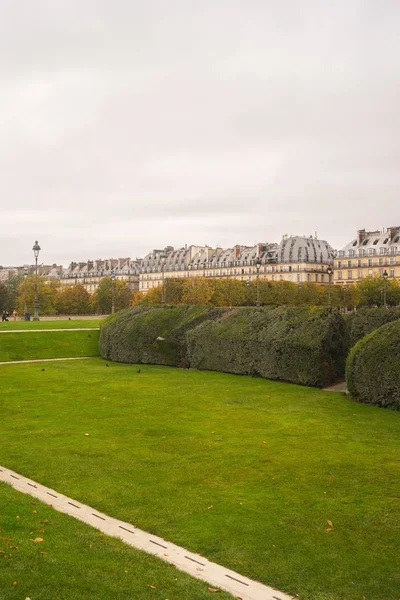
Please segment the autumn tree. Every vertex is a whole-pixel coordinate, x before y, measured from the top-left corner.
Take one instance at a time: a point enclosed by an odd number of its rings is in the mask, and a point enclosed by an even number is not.
[[[61,287],[59,292],[55,301],[55,305],[56,311],[60,314],[72,315],[83,314],[90,314],[92,311],[91,296],[83,285],[77,285]]]
[[[195,277],[197,278],[188,278],[183,280],[182,303],[190,305],[203,305],[209,303],[213,295],[213,282],[209,279]]]
[[[101,314],[108,314],[112,312],[112,307],[113,285],[114,287],[114,307],[116,312],[117,311],[130,306],[131,292],[128,285],[125,281],[117,279],[112,282],[111,277],[103,277],[92,297],[92,306],[94,311]]]
[[[39,306],[39,314],[55,314],[55,305],[60,285],[58,280],[49,282],[43,277],[37,277],[38,302]],[[36,281],[36,275],[30,275],[25,278],[22,278],[19,282],[17,290],[16,305],[16,309],[19,314],[24,314],[26,305],[27,312],[33,314],[34,312],[34,304]]]
[[[242,306],[246,304],[247,292],[246,284],[241,281],[233,279],[216,279],[214,282],[214,291],[210,302],[216,306],[223,307]]]

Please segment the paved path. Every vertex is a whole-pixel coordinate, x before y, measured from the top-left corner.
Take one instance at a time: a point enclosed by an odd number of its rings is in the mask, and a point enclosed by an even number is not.
[[[43,332],[64,332],[69,331],[67,332],[80,331],[92,331],[96,330],[97,331],[101,328],[97,327],[90,328],[84,327],[86,328],[64,328],[60,329],[56,328],[57,329],[18,329],[0,330],[0,334],[13,333],[31,333],[36,332],[34,333]]]
[[[337,392],[341,392],[346,393],[348,392],[347,385],[345,381],[343,381],[331,386],[324,388],[324,391]]]
[[[96,358],[96,356],[88,356],[84,357],[78,357],[56,358],[49,358],[37,359],[6,361],[0,362],[0,365],[13,364],[19,364],[32,363],[45,362],[66,361],[77,360],[81,360],[93,358]]]
[[[290,596],[258,582],[249,579],[237,573],[212,562],[201,556],[188,551],[163,539],[145,532],[128,523],[115,519],[92,508],[22,476],[10,470],[0,466],[0,480],[7,483],[17,490],[30,495],[53,507],[60,512],[65,513],[90,525],[110,536],[120,538],[126,543],[134,547],[156,556],[198,579],[205,581],[209,584],[224,590],[243,600],[293,600]]]

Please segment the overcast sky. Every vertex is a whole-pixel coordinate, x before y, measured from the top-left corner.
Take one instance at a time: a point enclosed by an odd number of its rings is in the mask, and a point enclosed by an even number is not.
[[[32,245],[37,238],[41,246],[40,262],[68,264],[72,260],[106,257],[140,257],[153,248],[189,244],[229,245],[281,240],[282,234],[317,234],[338,249],[353,238],[358,228],[372,229],[400,224],[400,1],[394,0],[49,0],[0,0],[0,265],[33,262]]]

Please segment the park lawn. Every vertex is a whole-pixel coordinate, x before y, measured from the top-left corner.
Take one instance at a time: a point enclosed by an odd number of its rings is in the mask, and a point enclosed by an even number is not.
[[[119,540],[109,537],[91,527],[58,512],[35,499],[16,491],[0,482],[0,600],[10,600],[30,598],[34,600],[133,600],[159,600],[172,599],[209,600],[211,595],[206,582],[201,582],[177,570],[161,560],[130,547]],[[228,593],[219,592],[217,597],[225,600],[233,599]],[[38,537],[44,541],[35,542]]]
[[[99,351],[98,343],[99,339],[99,330],[83,331],[63,331],[49,332],[44,330],[38,332],[8,333],[0,334],[0,362],[5,361],[25,360],[34,359],[88,356],[99,356]]]
[[[23,330],[48,329],[64,329],[87,328],[98,328],[102,319],[100,318],[96,319],[78,320],[73,320],[74,318],[72,315],[71,320],[38,321],[14,321],[12,317],[10,321],[6,322],[0,321],[0,331],[5,330],[14,330],[12,329]]]
[[[283,383],[226,374],[143,365],[137,366],[106,362],[98,358],[83,362],[47,363],[44,373],[38,365],[8,365],[0,368],[2,429],[0,463],[78,500],[185,547],[248,576],[308,600],[397,600],[400,587],[398,564],[399,482],[398,457],[400,413],[351,402],[344,395]]]

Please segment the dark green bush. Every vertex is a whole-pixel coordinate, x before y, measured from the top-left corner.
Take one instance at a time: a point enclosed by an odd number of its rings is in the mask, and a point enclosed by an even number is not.
[[[366,336],[353,347],[347,360],[346,369],[346,378],[349,391],[355,398],[363,402],[380,406],[400,408],[400,319],[382,326]]]
[[[148,307],[135,308],[113,316],[102,326],[100,340],[100,353],[105,358],[122,362],[159,364],[222,371],[241,374],[254,375],[313,386],[324,386],[344,375],[345,339],[345,328],[344,321],[339,312],[310,307],[246,308],[229,309],[179,305],[154,308]]]
[[[186,331],[207,319],[214,318],[223,312],[223,309],[200,306],[191,306],[179,305],[175,306],[156,307],[146,306],[136,307],[110,317],[104,324],[101,330],[100,341],[100,354],[105,358],[120,362],[158,364],[174,366],[187,366]]]
[[[345,318],[348,334],[348,346],[350,348],[366,335],[370,333],[384,324],[400,319],[400,307],[370,307],[372,308],[365,307],[346,315]]]
[[[345,342],[345,328],[343,319],[339,313],[317,308],[302,307],[284,308],[286,307],[272,308],[265,307],[260,309],[248,308],[237,308],[221,316],[218,320],[207,321],[188,332],[188,360],[191,366],[196,368],[259,376],[313,386],[324,386],[343,376],[344,370]]]

